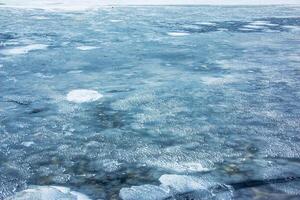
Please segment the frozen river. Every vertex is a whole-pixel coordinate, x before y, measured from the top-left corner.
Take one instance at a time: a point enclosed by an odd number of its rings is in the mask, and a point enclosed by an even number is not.
[[[103,7],[96,10],[82,11],[52,11],[32,9],[0,8],[0,199],[33,199],[44,192],[48,194],[47,200],[68,199],[92,199],[155,200],[172,199],[300,199],[300,7],[292,6],[239,7],[203,6],[141,6],[137,7]]]

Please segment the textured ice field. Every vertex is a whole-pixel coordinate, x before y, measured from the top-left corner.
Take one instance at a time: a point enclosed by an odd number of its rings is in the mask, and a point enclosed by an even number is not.
[[[91,11],[51,11],[35,9],[0,8],[0,199],[18,200],[65,199],[73,200],[98,199],[148,200],[179,199],[300,199],[300,7],[292,6],[240,7],[203,6],[193,7],[158,6],[154,7],[105,7]]]

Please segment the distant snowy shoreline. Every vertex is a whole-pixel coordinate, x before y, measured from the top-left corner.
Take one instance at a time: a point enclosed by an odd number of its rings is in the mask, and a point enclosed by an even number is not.
[[[145,2],[137,0],[131,0],[127,1],[123,0],[111,1],[88,0],[83,2],[78,0],[30,0],[25,2],[18,0],[0,0],[0,8],[9,8],[32,9],[60,10],[73,11],[88,10],[103,7],[109,7],[113,6],[117,7],[130,6],[259,6],[282,5],[289,5],[294,6],[300,4],[297,0],[291,0],[285,1],[277,0],[279,1],[269,0],[262,1],[254,0],[250,2],[242,0],[225,0],[221,1],[211,0],[186,0],[188,1],[178,0],[173,1],[169,0],[152,0],[148,2]]]

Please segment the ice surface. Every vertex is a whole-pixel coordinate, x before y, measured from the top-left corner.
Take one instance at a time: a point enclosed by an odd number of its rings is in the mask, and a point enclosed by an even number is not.
[[[29,141],[27,142],[22,142],[22,145],[26,146],[24,147],[29,147],[35,144],[33,143],[35,142]]]
[[[136,199],[145,200],[162,200],[167,198],[171,196],[169,192],[169,190],[170,189],[159,186],[151,185],[144,185],[140,186],[133,186],[130,188],[125,188],[121,189],[120,194],[120,198],[124,200],[138,200]]]
[[[80,89],[75,89],[77,90],[73,90],[68,93],[66,99],[69,101],[77,103],[81,103],[88,102],[97,101],[99,99],[103,97],[103,95],[98,92],[94,90]]]
[[[171,36],[177,37],[178,35],[178,37],[182,36],[186,36],[191,34],[184,32],[168,32],[167,34]]]
[[[214,26],[218,24],[211,22],[202,22],[197,24],[203,25]]]
[[[79,47],[75,47],[80,50],[85,51],[96,49],[99,47],[93,46],[77,46]]]
[[[249,24],[251,25],[246,25],[243,27],[250,29],[258,29],[265,28],[263,26],[259,25]]]
[[[29,188],[20,192],[18,192],[14,195],[5,199],[6,200],[60,200],[58,199],[65,200],[89,200],[91,199],[87,196],[83,194],[73,191],[68,188],[59,186],[30,186]]]
[[[267,25],[271,22],[268,21],[255,21],[250,23],[253,25],[257,25],[260,26]]]
[[[162,160],[156,161],[155,161],[152,160],[147,162],[148,165],[162,168],[166,169],[180,173],[187,172],[203,172],[211,170],[210,168],[204,167],[201,163],[193,162],[187,162],[189,161],[181,162],[170,162]]]
[[[205,189],[208,189],[208,184],[206,183],[202,180],[201,179],[190,176],[180,175],[164,175],[160,177],[159,180],[161,182],[162,186],[168,187],[170,188],[178,193],[183,193],[188,192]]]
[[[210,193],[209,188],[212,185],[208,181],[203,179],[191,176],[181,175],[167,174],[161,176],[159,179],[161,186],[149,185],[133,186],[129,188],[122,188],[120,192],[120,198],[124,200],[139,200],[137,199],[146,200],[162,200],[173,197],[180,198],[188,194],[196,193],[197,199],[201,199],[212,198],[212,194]]]
[[[298,6],[269,6],[264,7],[238,6],[161,6],[138,7],[105,7],[87,12],[82,10],[53,12],[37,9],[0,8],[0,67],[0,122],[0,199],[4,199],[31,185],[59,185],[82,192],[92,199],[117,199],[120,193],[134,199],[134,194],[148,194],[180,199],[231,199],[232,195],[223,185],[236,185],[233,195],[235,199],[253,199],[257,198],[272,199],[277,196],[283,199],[299,199],[299,181],[288,177],[299,177],[300,128],[299,57],[300,53],[298,28],[300,24]],[[183,37],[169,36],[169,32],[191,34]],[[40,49],[27,46],[33,44],[43,44],[49,47]],[[24,54],[3,54],[3,52],[24,47],[16,51]],[[85,51],[76,48],[86,46],[99,48]],[[269,179],[288,180],[285,182],[268,182]],[[215,25],[200,25],[204,22],[211,22]],[[63,7],[63,4],[56,4],[49,7]],[[248,24],[259,28],[245,28]],[[254,183],[259,183],[250,188],[244,188]],[[146,192],[159,189],[160,193]],[[113,22],[122,18],[122,22]],[[46,19],[35,19],[42,16]]]
[[[117,23],[118,22],[122,22],[124,20],[119,20],[114,19],[110,20],[110,22]]]
[[[32,44],[25,46],[21,46],[17,47],[9,48],[1,50],[0,51],[1,54],[8,55],[13,55],[26,54],[31,51],[38,50],[43,50],[47,49],[48,45],[42,44]]]

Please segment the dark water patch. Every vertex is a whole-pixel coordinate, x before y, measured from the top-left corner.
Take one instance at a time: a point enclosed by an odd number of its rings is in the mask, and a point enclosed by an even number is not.
[[[27,113],[31,114],[35,114],[43,112],[49,110],[46,108],[33,108],[32,110]]]
[[[5,102],[9,102],[24,106],[27,106],[31,104],[32,103],[32,99],[29,97],[13,96],[6,96],[2,98],[3,100],[1,101]]]
[[[117,110],[112,109],[109,102],[104,102],[104,103],[97,105],[96,108],[93,109],[93,114],[92,114],[98,123],[97,124],[98,127],[103,129],[120,128],[121,128],[126,125],[125,118],[127,122],[129,118],[127,117],[125,112]]]
[[[108,90],[107,93],[121,93],[134,91],[136,89],[130,88],[126,89],[116,89]]]
[[[9,40],[16,39],[17,38],[17,34],[15,33],[0,33],[0,42],[5,42]],[[0,43],[0,47],[1,49],[1,45]]]
[[[272,24],[274,24],[282,26],[287,26],[285,25],[294,26],[300,26],[300,17],[289,17],[285,18],[277,17],[271,17],[269,18],[259,18],[255,20],[260,21],[267,21],[271,23]]]
[[[256,187],[265,186],[263,185],[278,184],[282,183],[295,182],[300,181],[300,177],[296,176],[292,176],[290,177],[276,178],[272,179],[256,180],[250,180],[242,182],[234,183],[232,183],[228,184],[236,190],[244,189],[245,188]]]

